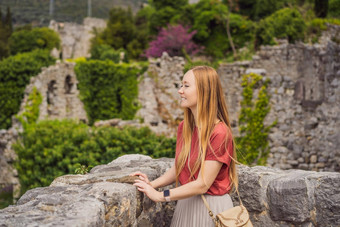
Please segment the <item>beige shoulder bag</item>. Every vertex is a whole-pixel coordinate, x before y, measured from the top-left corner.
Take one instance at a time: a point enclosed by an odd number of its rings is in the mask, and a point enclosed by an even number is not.
[[[214,215],[210,208],[208,203],[204,195],[201,195],[203,201],[209,212],[210,217],[212,218],[215,224],[215,227],[253,227],[253,226],[249,218],[248,210],[244,207],[242,202],[240,198],[238,190],[236,189],[237,194],[240,202],[240,205],[229,209],[220,213],[215,216]]]
[[[203,201],[209,212],[210,217],[212,218],[215,224],[215,227],[253,227],[253,226],[249,218],[248,210],[244,207],[239,195],[238,189],[236,187],[236,191],[239,199],[240,205],[229,209],[218,214],[214,217],[214,215],[210,208],[208,203],[205,198],[204,195],[201,195]],[[190,164],[189,166],[190,161],[191,147],[188,156],[188,167],[191,172]]]

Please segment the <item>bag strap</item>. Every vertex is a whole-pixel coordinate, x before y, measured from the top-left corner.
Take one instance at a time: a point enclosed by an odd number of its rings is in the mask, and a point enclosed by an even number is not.
[[[209,205],[204,195],[202,193],[201,197],[205,205],[208,210],[209,216],[214,220],[212,221],[216,221],[216,218],[211,210]],[[236,187],[235,189],[237,193],[240,204],[241,205],[243,206],[242,200],[241,200],[238,189]]]
[[[211,210],[207,201],[204,195],[202,193],[201,197],[205,205],[208,210],[209,216],[214,220],[212,221],[216,222],[216,218]]]
[[[201,197],[205,205],[208,210],[209,216],[212,218],[215,223],[217,222],[216,218],[211,210],[209,205],[204,195],[202,194],[201,193]],[[190,162],[191,146],[190,147],[190,148],[188,156],[188,167],[191,173]],[[242,201],[240,197],[239,192],[237,187],[235,187],[235,189],[237,193],[240,204],[241,205],[243,205]],[[195,180],[195,177],[194,178]]]

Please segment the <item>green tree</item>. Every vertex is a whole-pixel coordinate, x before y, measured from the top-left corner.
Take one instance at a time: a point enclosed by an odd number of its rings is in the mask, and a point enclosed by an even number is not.
[[[314,5],[314,11],[316,16],[321,18],[325,18],[327,17],[328,9],[328,5],[329,1],[327,0],[315,0]]]
[[[306,25],[301,15],[297,9],[284,8],[276,12],[270,16],[260,21],[257,27],[256,34],[256,43],[257,47],[263,44],[268,44],[272,45],[275,44],[274,38],[287,38],[290,43],[292,43],[298,40],[304,40],[304,33],[306,29]]]
[[[97,45],[92,48],[91,51],[91,59],[96,60],[110,60],[116,63],[118,63],[122,60],[124,62],[128,62],[126,51],[123,49],[114,50],[112,47],[106,44],[100,44],[102,45]],[[123,59],[121,59],[121,53],[125,54]]]
[[[9,56],[10,52],[10,49],[8,44],[8,40],[12,33],[12,19],[11,12],[9,6],[7,9],[7,13],[4,19],[3,20],[1,8],[0,6],[0,60],[4,58]]]
[[[162,9],[166,7],[176,8],[184,6],[188,4],[188,0],[151,0],[150,3],[156,10],[158,10]]]
[[[27,30],[25,29],[13,32],[13,33],[9,40],[10,48],[12,56],[13,55],[24,52],[29,52],[36,49],[43,49],[52,50],[54,47],[59,48],[60,46],[60,39],[58,34],[54,31],[50,29],[45,27],[46,28],[34,28],[31,30]]]
[[[266,17],[278,10],[288,6],[290,4],[295,4],[295,0],[237,0],[238,5],[239,13],[248,17],[252,20],[256,20],[257,21]]]
[[[7,9],[7,13],[5,19],[4,18],[4,23],[7,28],[7,29],[8,35],[7,33],[8,39],[13,31],[12,21],[12,17],[11,12],[9,6]]]
[[[107,44],[116,50],[121,49],[127,50],[128,58],[140,58],[142,53],[146,46],[148,42],[148,34],[147,27],[141,19],[136,26],[135,19],[130,8],[126,10],[121,8],[114,8],[111,9],[109,18],[106,29],[101,33],[95,32],[96,36],[92,41],[91,52],[95,49],[97,45]]]
[[[49,52],[45,50],[37,50],[28,53],[24,53],[9,57],[1,61],[0,62],[0,129],[6,129],[10,127],[12,119],[11,117],[19,111],[21,101],[22,101],[24,93],[24,89],[29,82],[31,77],[36,75],[40,72],[42,67],[48,66],[54,63],[56,61],[49,54]]]
[[[340,0],[331,0],[329,1],[328,16],[338,18],[340,18]]]
[[[209,55],[218,58],[223,58],[231,49],[230,43],[228,39],[226,19],[228,14],[228,7],[224,4],[218,1],[202,0],[194,6],[193,14],[192,18],[194,19],[192,29],[197,31],[194,37],[194,41],[206,47],[205,52]],[[229,25],[234,44],[236,48],[240,48],[247,42],[253,40],[252,34],[253,28],[252,22],[237,14],[230,13],[229,18]]]

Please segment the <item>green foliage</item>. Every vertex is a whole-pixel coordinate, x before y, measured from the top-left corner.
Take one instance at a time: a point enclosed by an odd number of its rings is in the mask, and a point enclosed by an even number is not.
[[[37,50],[32,52],[19,54],[15,56],[11,56],[1,61],[0,62],[0,128],[9,128],[11,125],[11,116],[15,114],[19,111],[21,101],[23,97],[25,87],[29,82],[31,77],[36,75],[40,72],[42,67],[45,67],[54,64],[55,60],[50,56],[48,51],[44,50]]]
[[[129,58],[133,58],[135,59],[140,58],[142,53],[146,46],[148,41],[148,36],[147,25],[142,21],[144,20],[139,20],[139,24],[135,24],[135,18],[132,13],[130,9],[126,10],[121,8],[113,8],[110,12],[110,16],[107,25],[106,29],[101,33],[96,32],[96,37],[92,41],[91,52],[98,47],[97,46],[102,44],[106,44],[110,46],[115,50],[122,49],[126,50]]]
[[[271,45],[275,44],[274,38],[287,38],[290,43],[292,43],[298,40],[304,40],[304,32],[306,29],[306,25],[300,13],[295,9],[285,8],[280,10],[279,10],[270,16],[260,21],[257,28],[256,33],[256,43],[257,47],[263,44],[267,44]]]
[[[340,0],[329,0],[328,16],[330,17],[334,17],[340,19]]]
[[[112,47],[106,44],[95,45],[91,50],[91,59],[98,60],[110,60],[116,63],[119,63],[121,60],[121,53],[125,54],[122,60],[122,61],[127,63],[128,62],[127,55],[126,51],[123,49],[114,50]]]
[[[11,53],[13,55],[24,52],[29,52],[36,49],[46,49],[50,51],[51,50],[55,47],[58,48],[60,47],[60,42],[59,35],[54,31],[50,29],[45,27],[46,28],[34,28],[30,31],[26,30],[21,30],[13,32],[13,33],[9,40]]]
[[[268,144],[268,133],[270,129],[275,123],[269,126],[264,126],[264,119],[270,110],[269,101],[269,96],[267,92],[267,87],[270,80],[263,81],[262,76],[252,73],[242,76],[242,84],[243,90],[242,94],[243,100],[241,103],[241,112],[239,118],[239,127],[241,136],[237,138],[238,149],[240,150],[242,155],[239,158],[240,162],[250,165],[265,165],[269,151]],[[254,89],[259,88],[257,99],[253,101]]]
[[[111,127],[107,127],[91,128],[85,124],[76,122],[69,120],[54,120],[52,121],[41,121],[34,125],[30,125],[23,131],[22,140],[12,145],[18,156],[18,160],[15,165],[18,171],[23,193],[29,189],[42,186],[48,186],[56,177],[67,174],[71,174],[75,172],[84,173],[88,171],[91,166],[108,163],[122,155],[127,154],[143,154],[148,155],[154,158],[167,157],[174,157],[176,142],[175,138],[167,138],[163,136],[156,136],[148,127],[138,129],[131,127],[126,127],[122,129]]]
[[[188,0],[151,0],[150,3],[156,10],[160,10],[166,7],[177,8],[180,6],[183,6],[188,4]]]
[[[90,168],[92,168],[92,166],[88,166],[84,165],[76,164],[77,168],[75,169],[75,173],[78,174],[85,174],[89,172]]]
[[[314,9],[315,15],[318,17],[323,18],[327,17],[328,10],[329,0],[315,0]]]
[[[249,17],[249,19],[257,21],[270,15],[276,11],[283,8],[288,6],[289,5],[295,5],[296,1],[297,0],[237,0],[236,2],[238,6],[239,11],[238,12],[243,15]]]
[[[177,21],[177,15],[180,15],[181,13],[181,8],[173,8],[169,6],[164,7],[164,8],[154,11],[150,19],[150,29],[149,27],[150,32],[152,35],[156,35],[162,27],[167,27],[168,24],[175,24]]]
[[[10,50],[8,42],[8,40],[12,33],[13,28],[12,27],[12,19],[11,12],[9,6],[7,9],[7,13],[5,17],[3,19],[2,15],[1,6],[0,8],[0,60],[10,55]]]
[[[209,55],[217,58],[221,58],[225,56],[228,51],[231,51],[231,47],[228,39],[226,27],[227,16],[228,10],[227,6],[218,1],[202,0],[194,6],[193,13],[192,29],[197,31],[194,37],[194,40],[201,45],[205,46],[205,52]],[[229,22],[230,30],[233,40],[235,47],[238,48],[242,47],[246,42],[253,40],[253,23],[241,16],[236,14],[230,14]]]
[[[322,32],[323,31],[327,29],[327,24],[332,24],[339,25],[340,27],[340,21],[339,19],[331,18],[316,18],[307,24],[307,28],[306,32],[307,32],[306,36],[308,39],[308,41],[310,41],[313,43],[317,42]]]
[[[183,14],[183,10],[187,5],[188,7],[188,0],[154,0],[150,2],[150,6],[155,10],[148,10],[150,19],[149,22],[149,28],[150,34],[155,35],[159,32],[162,27],[166,27],[170,24],[177,24],[181,21]]]
[[[213,62],[197,61],[192,62],[191,59],[190,61],[186,61],[188,62],[184,65],[183,74],[190,70],[192,68],[196,66],[199,66],[204,65],[209,66],[214,68],[218,68],[219,65],[217,61]]]
[[[117,64],[111,61],[90,60],[90,61],[81,62],[77,63],[75,70],[79,82],[78,86],[80,91],[80,97],[84,104],[90,124],[97,120],[111,119],[113,118],[132,119],[137,111],[138,107],[136,102],[138,93],[138,87],[137,76],[143,71],[139,65],[134,66],[131,64]]]
[[[11,184],[10,186],[6,186],[2,188],[0,188],[0,209],[2,209],[8,207],[8,206],[13,204],[13,187]]]
[[[35,124],[39,116],[39,107],[42,102],[42,96],[36,88],[35,86],[28,98],[26,105],[22,114],[18,116],[17,117],[22,124],[25,129],[29,123],[30,126],[31,124]]]

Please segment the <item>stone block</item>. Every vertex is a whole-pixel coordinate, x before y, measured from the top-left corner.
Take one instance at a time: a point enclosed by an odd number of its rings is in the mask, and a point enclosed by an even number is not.
[[[310,158],[310,163],[316,163],[317,161],[317,156],[316,155],[312,155]]]
[[[340,179],[338,173],[322,173],[324,174],[319,173],[318,175],[309,176],[310,181],[314,181],[315,210],[316,216],[316,222],[321,226],[337,226],[340,222]]]
[[[310,209],[312,205],[308,197],[308,193],[307,184],[304,178],[307,175],[304,173],[295,173],[294,177],[290,177],[286,176],[281,178],[275,179],[269,183],[267,191],[267,195],[269,200],[269,210],[272,220],[279,221],[300,222],[304,222],[310,218]]]

